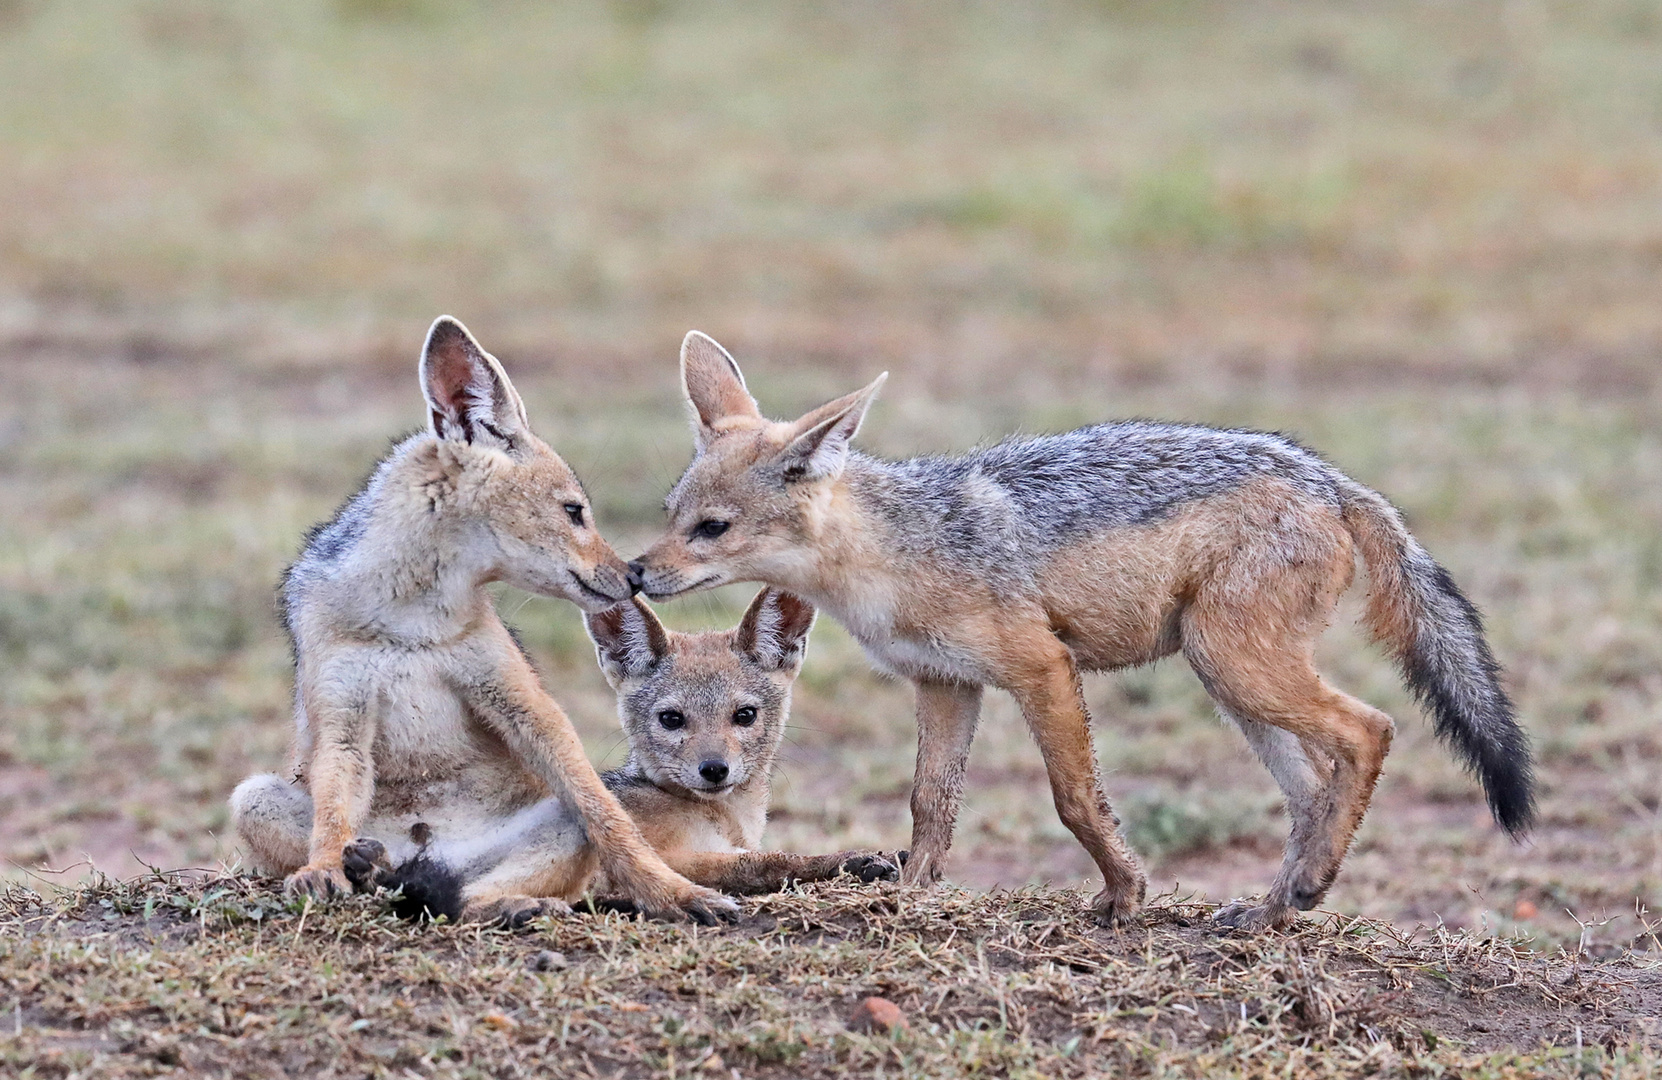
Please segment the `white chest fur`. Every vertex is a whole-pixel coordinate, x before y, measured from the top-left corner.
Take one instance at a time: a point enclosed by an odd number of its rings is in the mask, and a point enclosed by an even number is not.
[[[419,761],[425,772],[437,765],[465,760],[477,755],[475,723],[457,694],[431,662],[423,662],[406,654],[391,658],[382,667],[378,690],[385,705],[378,731],[375,754],[378,770],[385,774],[404,774]]]
[[[954,646],[947,627],[926,635],[902,632],[896,626],[892,607],[885,603],[856,603],[845,606],[826,605],[828,609],[848,630],[861,645],[871,663],[880,670],[899,677],[914,679],[933,679],[972,683],[985,682],[985,675],[981,665],[970,650]]]

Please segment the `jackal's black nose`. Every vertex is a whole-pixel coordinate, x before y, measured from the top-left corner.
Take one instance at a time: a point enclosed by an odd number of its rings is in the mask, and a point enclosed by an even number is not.
[[[627,563],[628,575],[628,581],[633,591],[638,593],[643,587],[644,564],[639,560],[632,560]]]
[[[701,763],[699,767],[699,775],[710,783],[715,784],[720,783],[726,779],[729,774],[729,767],[726,762],[717,760],[708,760]]]

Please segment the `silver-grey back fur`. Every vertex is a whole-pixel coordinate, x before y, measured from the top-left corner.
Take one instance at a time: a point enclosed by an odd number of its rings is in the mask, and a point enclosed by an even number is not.
[[[844,474],[863,502],[879,508],[895,542],[918,553],[945,556],[1005,579],[1028,579],[1046,554],[1100,530],[1157,522],[1189,503],[1239,488],[1254,478],[1279,477],[1319,501],[1338,507],[1340,474],[1308,450],[1278,434],[1145,421],[1126,421],[1092,426],[1061,434],[1014,438],[960,455],[927,456],[892,462],[853,453]]]

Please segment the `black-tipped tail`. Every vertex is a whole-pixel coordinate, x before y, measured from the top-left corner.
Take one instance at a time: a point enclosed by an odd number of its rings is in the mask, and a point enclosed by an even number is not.
[[[1415,639],[1402,657],[1403,671],[1411,691],[1433,715],[1435,730],[1482,782],[1494,819],[1515,838],[1527,833],[1535,819],[1534,771],[1528,736],[1517,723],[1511,701],[1499,682],[1500,669],[1486,640],[1481,615],[1444,569],[1419,550],[1410,552],[1405,568],[1422,610]]]
[[[1369,606],[1365,620],[1375,636],[1396,654],[1409,687],[1434,718],[1435,731],[1482,782],[1494,819],[1513,836],[1520,837],[1532,826],[1535,815],[1534,774],[1528,736],[1517,723],[1512,704],[1499,681],[1500,670],[1487,641],[1481,616],[1448,574],[1410,534],[1397,511],[1377,493],[1341,476],[1338,480],[1344,519],[1360,547],[1371,578]]]
[[[463,878],[459,873],[422,852],[399,867],[382,880],[381,884],[392,893],[391,903],[393,911],[401,918],[412,920],[445,916],[453,923],[459,920],[463,905]]]

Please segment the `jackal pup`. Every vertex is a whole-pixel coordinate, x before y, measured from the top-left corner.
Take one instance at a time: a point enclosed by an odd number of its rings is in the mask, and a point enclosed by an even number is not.
[[[689,634],[667,630],[644,602],[634,599],[585,617],[605,677],[618,694],[618,711],[630,747],[626,764],[601,776],[669,866],[699,884],[738,894],[778,891],[793,881],[825,881],[846,872],[866,882],[898,877],[898,866],[879,854],[851,851],[818,856],[758,851],[769,808],[772,768],[788,719],[791,688],[803,659],[815,609],[789,593],[766,588],[757,595],[736,629]],[[381,852],[360,844],[356,869],[366,880],[401,892],[395,906],[402,914],[460,915],[460,894],[472,872],[436,848],[388,873]],[[595,892],[611,892],[608,882],[596,881]]]
[[[357,837],[369,838],[404,859],[430,840],[477,868],[464,900],[474,913],[540,911],[582,891],[598,864],[614,887],[648,912],[708,919],[737,911],[730,899],[687,881],[663,863],[592,767],[569,720],[545,690],[499,617],[484,586],[498,580],[596,612],[632,595],[625,566],[594,527],[587,496],[569,466],[530,430],[523,404],[501,367],[456,320],[442,316],[429,332],[418,370],[431,426],[399,443],[333,520],[315,530],[282,584],[282,608],[294,649],[296,682],[293,782],[271,774],[249,777],[231,795],[234,824],[257,868],[286,876],[287,891],[323,896],[349,889],[342,856]]]
[[[776,891],[793,881],[824,881],[847,871],[865,882],[898,877],[898,866],[877,853],[846,851],[820,856],[758,851],[770,806],[772,768],[789,718],[791,688],[805,655],[815,608],[792,594],[769,588],[760,591],[735,630],[687,634],[665,629],[647,604],[636,598],[585,618],[605,676],[618,695],[619,715],[628,738],[629,755],[625,765],[602,776],[670,867],[696,882],[735,895]]]
[[[1283,866],[1261,905],[1230,904],[1218,919],[1237,927],[1281,926],[1325,896],[1367,807],[1394,731],[1390,717],[1324,683],[1313,664],[1313,645],[1352,579],[1358,550],[1371,574],[1366,626],[1396,657],[1410,686],[1435,716],[1437,730],[1481,780],[1494,816],[1514,836],[1528,829],[1534,812],[1528,740],[1515,721],[1477,612],[1384,499],[1283,436],[1148,422],[1106,423],[1059,435],[1012,440],[965,454],[890,462],[863,456],[849,447],[884,378],[788,423],[765,420],[731,357],[711,339],[693,332],[682,345],[682,378],[691,408],[696,455],[665,501],[671,528],[630,567],[648,597],[663,598],[732,581],[760,581],[801,595],[845,624],[876,665],[915,682],[920,743],[911,805],[915,824],[905,880],[930,883],[943,871],[985,684],[1012,692],[1042,751],[1059,816],[1092,856],[1106,880],[1094,908],[1107,921],[1121,920],[1142,905],[1145,876],[1119,836],[1098,777],[1079,672],[1142,665],[1181,650],[1225,716],[1235,723],[1278,781],[1293,823]]]

